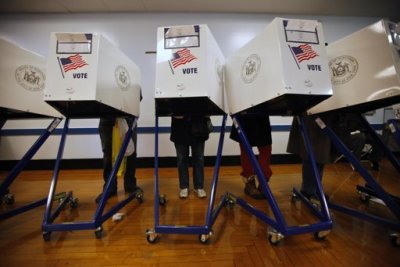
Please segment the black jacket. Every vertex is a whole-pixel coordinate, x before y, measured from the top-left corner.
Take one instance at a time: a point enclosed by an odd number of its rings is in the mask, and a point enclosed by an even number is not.
[[[170,140],[175,143],[189,145],[196,142],[206,141],[209,137],[209,131],[207,123],[208,118],[203,116],[199,117],[184,116],[183,118],[172,117],[171,122],[171,131]]]
[[[238,115],[239,122],[249,142],[252,147],[259,146],[272,145],[271,128],[269,116],[265,115]],[[230,138],[235,141],[240,142],[238,133],[236,128],[233,124],[230,135]]]

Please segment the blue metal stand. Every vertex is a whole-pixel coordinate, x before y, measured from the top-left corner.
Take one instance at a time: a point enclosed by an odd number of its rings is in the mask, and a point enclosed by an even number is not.
[[[22,158],[11,171],[5,179],[0,186],[0,196],[4,196],[6,199],[6,204],[10,204],[14,203],[14,197],[8,193],[8,189],[23,169],[29,162],[47,139],[61,121],[61,118],[54,118],[50,124],[47,128],[32,146],[25,154]],[[19,214],[30,210],[37,207],[45,204],[47,199],[45,198],[12,210],[10,210],[0,214],[0,220],[2,220]]]
[[[227,115],[223,115],[223,119],[221,127],[216,159],[211,187],[211,191],[206,215],[205,224],[200,226],[186,226],[164,225],[160,225],[159,218],[159,205],[165,203],[164,196],[160,197],[159,192],[158,158],[158,136],[159,132],[158,117],[156,114],[155,137],[155,148],[154,189],[154,216],[155,224],[154,229],[150,229],[146,230],[147,239],[149,243],[154,243],[159,239],[158,234],[198,234],[200,242],[207,243],[212,233],[212,227],[221,209],[227,201],[225,195],[214,209],[215,196],[217,188],[219,172],[221,160],[224,138],[226,121]]]
[[[347,148],[330,128],[319,118],[316,119],[318,125],[319,125],[324,133],[328,135],[328,136],[339,152],[343,154],[349,161],[353,165],[355,169],[362,177],[366,182],[371,190],[383,201],[388,208],[399,221],[400,219],[400,206],[396,199],[386,192],[361,164],[351,151]],[[390,220],[376,216],[365,213],[357,210],[335,204],[330,201],[328,204],[330,208],[343,212],[352,216],[378,223],[395,230],[398,231],[400,230],[400,223]],[[363,118],[364,123],[369,125],[368,127],[377,139],[375,140],[380,140],[376,134],[365,119]],[[382,148],[384,148],[385,152],[390,152],[385,145],[381,143]]]
[[[135,192],[131,194],[124,200],[112,207],[104,214],[104,210],[113,180],[117,178],[116,175],[119,168],[132,135],[132,129],[136,126],[137,118],[135,118],[132,124],[129,124],[129,129],[125,136],[118,155],[104,189],[103,193],[92,220],[83,222],[53,223],[65,205],[70,203],[72,208],[76,207],[77,200],[72,197],[72,191],[68,193],[61,204],[52,212],[52,205],[55,195],[55,191],[57,184],[60,169],[60,165],[65,145],[66,138],[68,131],[70,118],[66,118],[63,130],[53,174],[52,181],[48,195],[46,208],[42,225],[43,237],[45,241],[50,240],[51,233],[55,231],[61,231],[84,230],[95,229],[95,234],[97,238],[101,238],[103,230],[101,224],[108,219],[132,200],[132,199],[137,198],[140,203],[142,202],[142,192]]]
[[[232,200],[273,228],[269,233],[269,241],[274,244],[278,243],[285,235],[294,235],[312,232],[319,239],[323,239],[329,232],[332,227],[332,222],[320,180],[319,174],[316,170],[315,158],[310,144],[306,128],[301,117],[297,117],[304,142],[308,153],[309,159],[312,164],[320,198],[321,210],[312,205],[307,205],[321,221],[318,223],[299,226],[288,226],[277,203],[255,156],[244,131],[240,124],[238,116],[232,115],[233,122],[238,132],[241,142],[244,146],[251,160],[252,164],[255,169],[261,189],[265,196],[267,201],[270,206],[275,219],[272,218],[237,196],[230,195]],[[301,199],[305,200],[298,191],[294,191],[296,195],[299,195]]]

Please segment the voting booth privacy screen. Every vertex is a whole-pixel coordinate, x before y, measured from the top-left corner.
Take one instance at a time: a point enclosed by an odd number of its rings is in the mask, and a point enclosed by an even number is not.
[[[140,91],[141,75],[138,66],[100,34],[92,33],[51,33],[50,44],[47,66],[47,82],[44,97],[45,101],[67,116],[72,117],[97,117],[105,115],[112,115],[119,116],[130,115],[139,116],[140,106]]]
[[[314,114],[334,110],[341,110],[345,109],[350,112],[352,111],[362,113],[391,105],[396,103],[400,103],[400,25],[385,20],[381,20],[371,25],[328,45],[327,49],[329,60],[329,66],[333,87],[333,96],[316,106],[312,108],[309,112]]]
[[[45,68],[46,60],[41,56],[25,49],[9,41],[0,38],[0,92],[0,117],[6,119],[12,118],[51,117],[62,117],[62,115],[42,100],[46,81]]]
[[[270,114],[286,114],[291,115],[305,110],[331,96],[332,92],[325,46],[325,42],[321,23],[314,20],[304,20],[275,18],[266,28],[227,59],[225,70],[226,90],[229,112],[233,114],[243,111],[266,112]]]
[[[184,114],[203,114],[216,115],[225,113],[224,96],[224,86],[223,67],[225,63],[225,59],[212,34],[207,25],[186,25],[182,26],[177,26],[159,27],[157,34],[157,55],[155,99],[156,103],[156,114],[161,115]]]

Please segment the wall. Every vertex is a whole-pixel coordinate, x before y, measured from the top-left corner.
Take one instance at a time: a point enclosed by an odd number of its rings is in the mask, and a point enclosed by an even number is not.
[[[103,34],[121,49],[128,56],[140,66],[142,73],[142,81],[143,98],[139,123],[138,150],[139,157],[152,157],[154,153],[154,134],[145,130],[154,127],[154,100],[155,68],[156,54],[145,54],[145,51],[156,51],[156,31],[159,26],[195,24],[207,24],[212,32],[222,51],[226,57],[247,42],[267,25],[277,15],[259,14],[205,14],[199,13],[187,14],[165,13],[117,13],[113,14],[70,14],[0,15],[0,36],[10,40],[34,52],[47,56],[50,32],[93,32]],[[98,135],[94,133],[99,120],[71,120],[71,127],[89,129],[92,134],[86,135],[73,135],[68,137],[64,155],[65,159],[94,158],[101,158],[100,141]],[[369,17],[333,17],[305,16],[288,16],[282,15],[282,17],[293,18],[316,19],[322,21],[326,42],[332,42],[379,20],[381,18]],[[37,137],[32,135],[24,136],[7,135],[1,137],[0,148],[0,160],[10,160],[19,159],[33,143]],[[274,127],[273,136],[273,154],[285,154],[288,131],[292,118],[275,116],[271,118]],[[55,159],[60,136],[56,135],[51,137],[36,154],[35,159]],[[45,128],[50,121],[44,120],[8,121],[3,129],[32,129]],[[159,156],[174,156],[175,152],[168,133],[160,134]],[[235,155],[239,154],[238,146],[230,140],[228,132],[225,138],[223,155]],[[217,133],[213,133],[206,146],[206,155],[215,155],[218,138]],[[383,123],[383,111],[379,111],[369,120],[373,123]],[[170,118],[160,118],[160,126],[170,126]],[[217,126],[221,124],[221,117],[212,117],[213,123]],[[227,125],[232,125],[229,119]]]

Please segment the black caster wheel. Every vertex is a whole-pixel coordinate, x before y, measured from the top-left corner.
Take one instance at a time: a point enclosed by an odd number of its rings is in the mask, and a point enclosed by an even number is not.
[[[314,232],[313,234],[315,239],[318,240],[325,240],[327,235],[330,233],[330,230],[326,230],[324,231]]]
[[[44,241],[48,242],[49,241],[50,241],[51,236],[51,232],[43,232],[42,234]]]
[[[226,204],[229,209],[233,209],[236,203],[232,200],[227,200]]]
[[[70,207],[73,209],[77,207],[78,205],[78,201],[79,203],[78,198],[71,198],[69,202]]]
[[[210,234],[200,234],[199,237],[199,241],[203,244],[208,244],[209,241],[212,234],[212,232],[208,233]]]
[[[137,202],[141,204],[142,202],[143,204],[144,194],[143,196],[143,192],[144,191],[141,190],[137,191],[137,192],[135,197],[137,201]]]
[[[102,226],[99,226],[95,231],[95,235],[97,239],[101,239],[103,235],[103,230]]]
[[[151,230],[147,229],[146,232],[146,238],[148,242],[149,243],[151,244],[155,244],[159,240],[159,236],[153,231],[155,230]]]
[[[292,203],[294,203],[298,201],[299,197],[296,195],[298,194],[292,193],[291,200]]]
[[[399,234],[393,233],[395,234],[392,234],[388,237],[390,237],[390,241],[392,245],[396,247],[400,247],[400,243]]]
[[[372,197],[368,194],[364,192],[359,192],[359,196],[360,200],[364,203],[368,203],[371,198]]]
[[[159,196],[159,204],[161,205],[165,205],[167,201],[166,197],[167,196],[163,194]]]
[[[11,205],[15,203],[15,200],[14,195],[10,194],[6,194],[5,196],[4,194],[4,203],[8,205]]]
[[[274,230],[269,232],[268,233],[268,238],[269,242],[273,245],[275,245],[279,244],[279,242],[285,237],[282,234]]]

